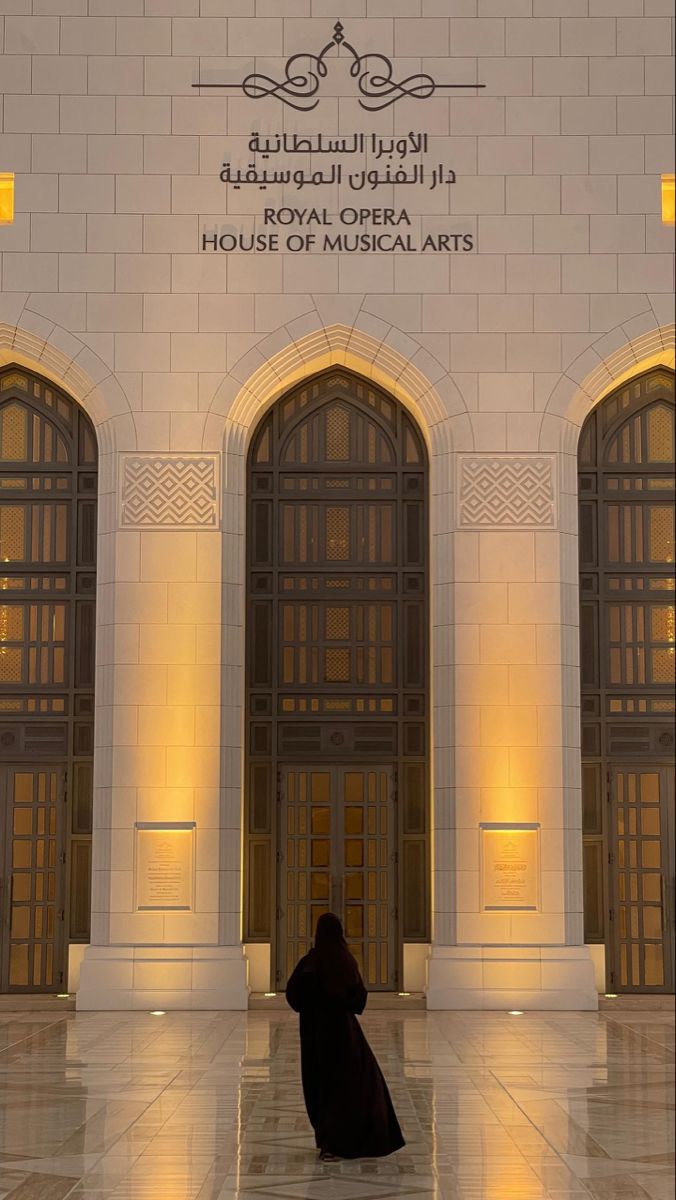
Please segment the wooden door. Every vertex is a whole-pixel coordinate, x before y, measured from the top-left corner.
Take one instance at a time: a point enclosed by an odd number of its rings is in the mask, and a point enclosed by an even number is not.
[[[669,849],[673,846],[674,797],[674,771],[669,766],[642,765],[614,766],[611,777],[611,830],[609,860],[611,904],[610,915],[610,985],[615,992],[674,992],[673,860]]]
[[[64,985],[64,915],[65,856],[64,848],[65,773],[60,766],[39,766],[19,765],[0,768],[0,809],[3,825],[2,903],[3,915],[0,937],[0,975],[3,992],[56,992]]]
[[[299,958],[311,948],[317,921],[322,914],[333,910],[343,922],[348,944],[358,963],[369,990],[397,990],[399,977],[396,802],[393,769],[387,766],[345,766],[285,768],[282,775],[278,880],[276,987],[282,988]]]

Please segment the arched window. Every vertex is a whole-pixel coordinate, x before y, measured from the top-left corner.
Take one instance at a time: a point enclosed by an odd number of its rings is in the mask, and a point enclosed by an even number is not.
[[[89,939],[96,566],[97,445],[91,422],[79,406],[51,383],[17,366],[0,371],[0,822],[0,847],[4,921],[0,933],[0,991],[53,991],[66,982],[67,944]]]
[[[428,938],[428,756],[429,700],[426,507],[427,455],[420,433],[403,407],[380,389],[344,370],[332,370],[299,386],[275,405],[255,430],[248,461],[247,762],[246,938],[273,943],[273,983],[280,988],[299,956],[309,948],[317,916],[331,909],[342,914],[349,941],[371,988],[396,989],[403,942]]]
[[[605,942],[609,987],[614,991],[673,991],[673,878],[674,792],[673,788],[675,616],[674,595],[674,376],[661,367],[623,384],[592,412],[584,427],[579,448],[583,801],[586,941]]]

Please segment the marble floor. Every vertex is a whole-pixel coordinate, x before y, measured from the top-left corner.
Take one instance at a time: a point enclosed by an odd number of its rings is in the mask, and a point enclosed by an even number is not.
[[[391,1159],[322,1165],[316,1161],[300,1092],[296,1019],[289,1012],[230,1014],[0,1014],[0,1200],[266,1200],[590,1200],[671,1200],[673,1196],[673,1012],[523,1015],[465,1013],[375,1012],[362,1022],[388,1079],[408,1145]]]

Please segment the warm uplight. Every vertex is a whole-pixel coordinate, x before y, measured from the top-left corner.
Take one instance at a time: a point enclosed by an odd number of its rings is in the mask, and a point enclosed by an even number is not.
[[[675,225],[675,209],[676,205],[675,196],[675,174],[662,174],[661,181],[662,215],[662,222],[667,225]]]
[[[154,1017],[161,1017],[167,1014],[166,1013],[166,1012],[162,1010],[154,1010],[156,1011],[151,1011],[149,1015],[153,1016]]]
[[[523,1011],[519,1010],[512,1010],[507,1014],[510,1015],[515,1016],[519,1016],[524,1015]]]
[[[604,998],[609,999],[614,999],[618,998],[617,994],[605,994]]]
[[[412,994],[408,992],[399,992],[398,995],[400,997],[408,997]]]
[[[62,999],[69,999],[71,994],[67,993],[59,993],[61,994],[57,994],[57,998]]]
[[[0,173],[0,225],[5,224],[11,224],[14,219],[14,173],[10,172]]]
[[[275,998],[277,993],[269,992],[268,993],[264,993],[264,997],[267,998]]]

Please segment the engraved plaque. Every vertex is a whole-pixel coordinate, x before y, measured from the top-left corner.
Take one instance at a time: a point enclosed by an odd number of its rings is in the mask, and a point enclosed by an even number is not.
[[[486,824],[481,826],[482,900],[482,911],[539,911],[539,825],[502,825]]]
[[[138,823],[136,829],[136,911],[191,911],[193,907],[194,873],[194,823]]]

